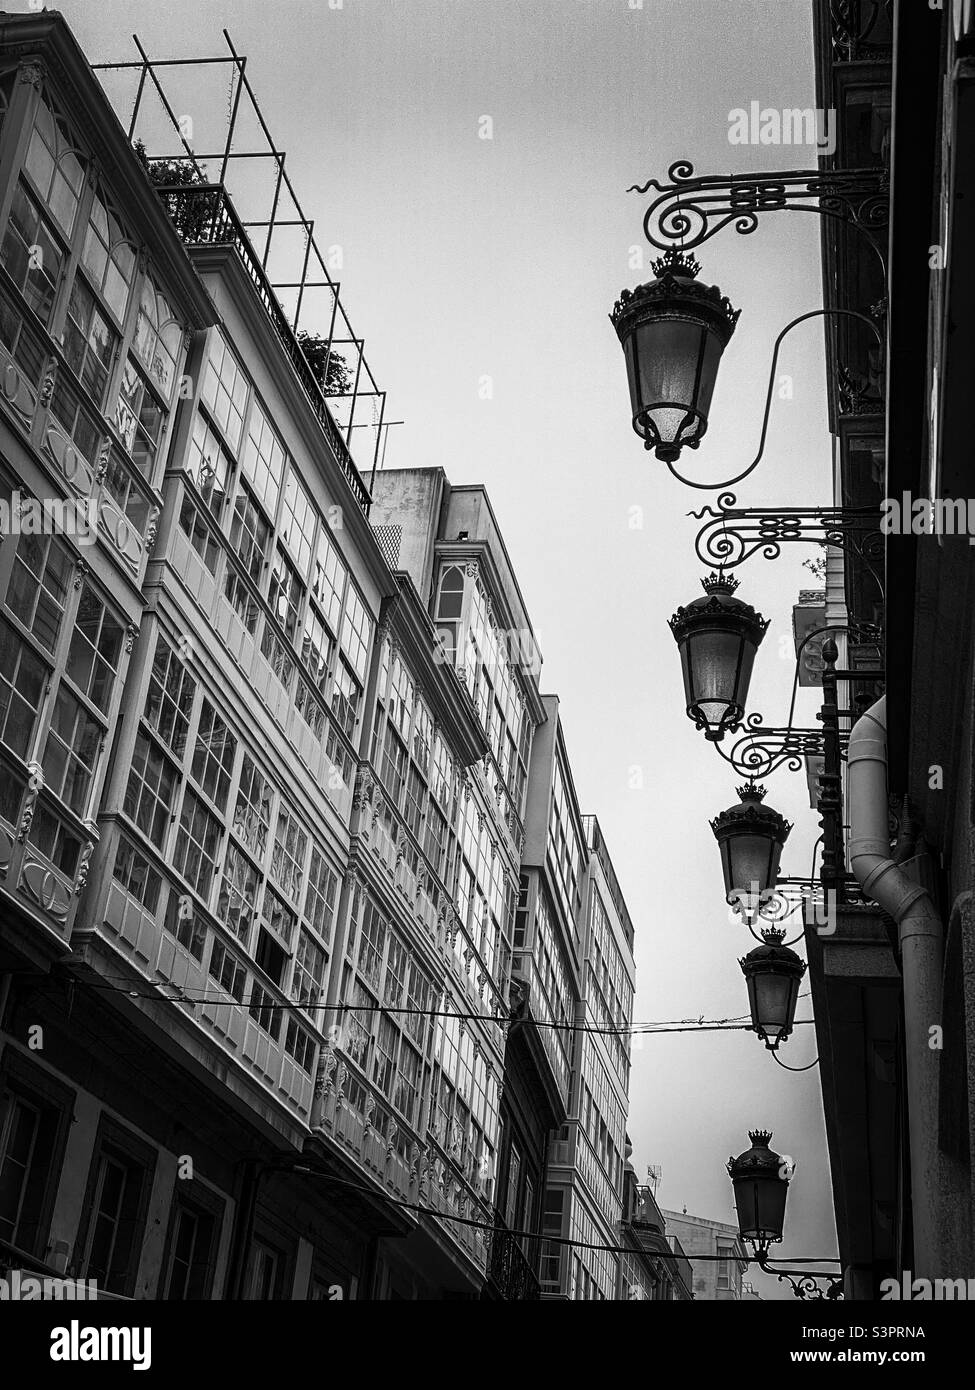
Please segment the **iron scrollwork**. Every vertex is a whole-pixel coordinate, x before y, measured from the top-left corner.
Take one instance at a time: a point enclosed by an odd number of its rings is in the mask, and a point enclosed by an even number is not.
[[[877,43],[868,41],[874,36],[881,13],[886,13],[889,23],[892,7],[892,0],[830,0],[830,15],[833,49],[837,60],[847,62],[867,60],[874,58],[890,61],[891,41]]]
[[[884,263],[889,209],[889,174],[884,168],[844,169],[824,172],[816,169],[722,175],[696,176],[689,160],[677,160],[668,169],[669,184],[650,180],[642,185],[632,185],[627,191],[655,195],[644,215],[644,232],[650,244],[663,250],[678,244],[684,251],[694,250],[731,223],[742,236],[756,231],[762,213],[785,210],[813,212],[845,223],[865,234]]]
[[[764,726],[760,711],[747,716],[742,723],[731,728],[730,732],[740,734],[727,753],[718,742],[714,745],[720,756],[731,765],[739,775],[762,781],[783,765],[790,771],[800,771],[804,766],[804,759],[824,756],[824,731],[820,729]]]
[[[770,1268],[767,1273],[776,1273],[778,1282],[788,1281],[795,1297],[805,1300],[841,1300],[843,1296],[843,1281],[841,1275],[804,1273],[794,1275],[788,1272],[779,1272]],[[825,1287],[820,1284],[820,1280],[825,1280]]]
[[[766,559],[778,559],[783,544],[799,542],[837,547],[857,557],[872,569],[883,553],[883,536],[879,529],[877,511],[867,508],[737,508],[735,494],[726,491],[717,498],[717,509],[707,506],[687,514],[705,522],[696,539],[696,555],[707,567],[736,568],[760,551]]]

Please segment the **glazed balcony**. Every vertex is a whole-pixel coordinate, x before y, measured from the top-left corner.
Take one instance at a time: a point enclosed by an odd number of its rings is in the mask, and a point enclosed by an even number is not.
[[[323,1055],[321,1108],[315,1126],[320,1133],[334,1141],[368,1177],[398,1198],[436,1209],[447,1217],[456,1215],[490,1224],[494,1217],[489,1206],[472,1191],[469,1179],[430,1133],[426,1143],[368,1080],[351,1059],[328,1048]],[[445,1219],[436,1225],[438,1233],[446,1236],[470,1258],[483,1275],[487,1270],[490,1232]],[[421,1112],[425,1096],[416,1100]]]
[[[52,935],[47,942],[47,954],[58,954],[62,946],[66,951],[87,879],[90,859],[100,836],[93,823],[82,821],[58,799],[43,791],[43,775],[39,763],[25,763],[6,752],[0,760],[0,780],[3,784],[0,808],[0,897],[5,896]],[[59,835],[55,843],[45,832],[56,823]],[[42,821],[37,812],[42,808],[46,814]],[[11,909],[4,906],[5,918]]]
[[[313,372],[308,363],[262,263],[225,189],[221,185],[195,184],[191,185],[158,185],[157,190],[181,239],[187,247],[208,246],[225,246],[233,248],[252,283],[302,386],[331,451],[351,490],[356,503],[368,517],[370,502],[368,491]]]
[[[133,582],[141,585],[161,510],[161,497],[131,460],[114,425],[99,411],[70,368],[59,343],[52,339],[23,300],[0,281],[0,321],[12,348],[0,340],[0,406],[18,434],[56,475],[66,503],[89,504],[97,522],[97,537],[103,552],[111,556]]]
[[[512,980],[517,982],[526,994],[525,1022],[533,1024],[536,1019],[547,1024],[536,1029],[540,1045],[551,1073],[551,1082],[564,1112],[568,1109],[571,1072],[568,1047],[560,1044],[558,1030],[548,1024],[552,1013],[537,964],[531,951],[522,951],[514,956]]]
[[[173,574],[178,578],[203,613],[211,614],[212,631],[223,645],[236,670],[242,688],[250,691],[272,719],[304,768],[311,784],[319,788],[346,828],[351,817],[355,761],[353,747],[328,709],[312,695],[316,729],[295,705],[299,667],[298,656],[279,630],[273,627],[275,664],[263,654],[260,621],[254,633],[248,631],[225,596],[224,588],[191,545],[180,525],[172,528],[166,559]],[[225,564],[232,564],[230,556],[225,554]],[[271,622],[266,613],[261,621]]]
[[[405,910],[444,966],[450,969],[455,985],[472,1012],[489,1014],[498,1019],[497,1026],[485,1021],[481,1026],[495,1044],[500,1059],[503,1047],[500,1026],[506,1012],[495,974],[472,942],[465,949],[458,931],[460,921],[449,889],[383,786],[371,762],[360,761],[356,787],[356,803],[359,814],[352,826],[375,862],[403,899]]]
[[[261,969],[232,934],[192,898],[192,921],[180,920],[179,901],[187,898],[185,887],[155,856],[153,861],[162,886],[148,906],[114,878],[108,879],[104,910],[96,930],[146,982],[145,994],[154,985],[162,998],[184,1014],[188,1026],[198,1031],[200,1038],[236,1064],[304,1126],[310,1122],[314,1075],[321,1036],[303,1010]],[[233,993],[209,972],[215,943],[221,947],[227,964],[223,977],[236,976]],[[303,1037],[311,1040],[302,1065],[286,1046],[290,1022],[296,1023]],[[83,950],[84,940],[71,943]]]

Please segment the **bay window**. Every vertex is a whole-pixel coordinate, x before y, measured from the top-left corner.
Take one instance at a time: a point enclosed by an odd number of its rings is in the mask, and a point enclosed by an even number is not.
[[[250,579],[260,586],[267,561],[271,529],[259,510],[246,486],[240,482],[230,526],[230,541]]]
[[[125,363],[115,414],[115,422],[127,450],[139,470],[147,479],[153,476],[156,458],[166,423],[166,412],[134,359],[130,356]]]
[[[82,589],[67,661],[66,673],[76,687],[101,711],[107,711],[111,699],[122,650],[123,632],[121,625],[87,582]]]
[[[228,847],[217,904],[216,915],[247,947],[251,925],[255,917],[258,891],[260,879],[257,871],[251,862],[237,846],[231,843]]]
[[[202,398],[232,453],[236,454],[240,441],[248,391],[248,382],[220,330],[215,328],[211,333],[202,389]]]
[[[97,193],[93,200],[82,253],[82,262],[95,287],[120,325],[124,323],[136,268],[136,257],[134,244],[126,234],[117,218]]]
[[[145,720],[177,756],[181,757],[185,749],[191,712],[196,690],[196,681],[186,665],[161,634],[157,641],[144,714]]]
[[[151,383],[167,407],[171,404],[184,327],[174,318],[168,302],[148,273],[144,276],[133,347],[136,355],[148,374]]]
[[[234,829],[247,849],[263,862],[269,835],[273,789],[249,755],[244,755],[234,819]]]
[[[66,358],[73,371],[99,408],[103,407],[106,389],[119,341],[118,335],[102,312],[94,295],[80,275],[76,275],[72,285],[63,337],[63,347]]]
[[[188,539],[192,548],[196,551],[211,574],[215,574],[220,551],[219,546],[207,521],[203,509],[185,492],[182,503],[179,520],[181,528]]]
[[[332,710],[341,729],[349,738],[353,736],[358,719],[363,690],[345,663],[342,657],[336,664],[332,698]]]
[[[47,324],[51,316],[56,293],[64,266],[64,254],[33,200],[21,184],[17,184],[7,226],[0,249],[0,261],[30,307],[42,322]]]
[[[195,420],[187,465],[187,470],[215,520],[220,523],[227,496],[230,467],[217,435],[202,416],[198,415]]]
[[[303,604],[304,592],[296,572],[279,545],[275,554],[269,590],[269,605],[284,629],[289,640],[296,645]]]
[[[316,845],[312,851],[310,871],[304,912],[309,923],[326,943],[330,942],[334,918],[338,881],[336,873],[332,869]]]
[[[80,817],[85,818],[95,773],[95,767],[104,735],[103,727],[94,719],[62,679],[55,703],[43,759],[45,785]]]
[[[192,776],[217,808],[225,807],[228,799],[237,745],[237,740],[209,700],[204,698],[200,714],[196,745],[191,770]]]
[[[208,901],[215,872],[222,828],[218,820],[191,789],[187,788],[184,793],[174,855],[174,867],[196,891],[204,901]]]
[[[106,491],[114,500],[117,506],[140,538],[145,536],[148,526],[150,498],[118,450],[114,447],[111,452],[103,485]]]
[[[84,166],[72,147],[73,142],[65,127],[42,98],[38,104],[25,162],[25,166],[41,198],[54,216],[65,236],[70,237],[73,229],[85,176]]]
[[[150,862],[124,835],[119,839],[113,871],[113,877],[131,897],[145,907],[148,912],[154,914],[157,909],[162,881],[160,875]]]
[[[295,470],[292,466],[288,472],[279,527],[281,537],[294,559],[298,572],[303,578],[307,577],[316,531],[316,513],[310,498]]]
[[[58,870],[68,878],[73,879],[77,869],[81,848],[81,838],[47,806],[39,805],[35,812],[28,836],[28,842]]]
[[[47,667],[8,622],[0,618],[0,741],[26,761],[31,755],[38,715],[49,673]]]
[[[140,732],[136,741],[122,810],[160,851],[164,848],[173,809],[178,777],[177,771],[145,733]]]
[[[291,985],[291,999],[301,1007],[309,1007],[317,1005],[321,999],[326,959],[325,952],[306,931],[300,931],[295,955],[293,975]]]
[[[73,563],[67,548],[53,535],[34,535],[20,533],[6,599],[6,606],[48,651],[54,651],[68,598]]]
[[[242,455],[242,467],[252,486],[256,496],[265,509],[269,517],[273,519],[276,512],[285,456],[284,451],[265,413],[259,403],[255,400],[251,410],[247,436]]]
[[[283,803],[279,810],[270,870],[272,878],[293,901],[298,902],[300,898],[307,845],[307,835],[292,812]]]

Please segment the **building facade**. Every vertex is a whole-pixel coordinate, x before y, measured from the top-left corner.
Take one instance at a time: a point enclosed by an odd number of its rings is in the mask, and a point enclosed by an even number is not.
[[[640,1185],[631,1164],[627,1163],[625,1170],[621,1235],[623,1245],[631,1247],[620,1257],[618,1298],[627,1301],[688,1301],[699,1296],[694,1288],[694,1274],[678,1235],[672,1233],[658,1204],[652,1185]]]
[[[579,996],[575,1014],[579,1025],[572,1042],[568,1112],[549,1148],[545,1219],[545,1231],[566,1233],[583,1244],[617,1244],[624,1208],[624,1179],[630,1058],[629,1039],[634,989],[633,928],[597,818],[582,818],[582,862],[586,867],[578,910],[576,935],[579,955]],[[543,1265],[543,1289],[554,1295],[580,1299],[616,1298],[620,1279],[618,1254],[581,1248],[562,1250],[549,1243]],[[567,841],[553,818],[548,839],[549,852]],[[558,758],[554,765],[557,780],[562,773]],[[552,812],[558,805],[557,781]]]
[[[371,496],[225,186],[152,177],[153,155],[136,152],[60,15],[0,16],[0,355],[0,507],[6,507],[0,557],[0,1256],[4,1265],[96,1279],[104,1297],[290,1299],[536,1297],[549,1138],[571,1115],[593,896],[601,895],[600,951],[622,932],[615,880],[579,817],[554,704],[538,694],[540,658],[512,565],[483,487],[450,487],[440,470],[377,474]],[[591,1125],[604,1170],[619,1169],[620,1047],[609,1052],[612,1137]],[[606,954],[603,1009],[628,1008],[633,968]]]
[[[693,1295],[695,1299],[707,1301],[740,1301],[745,1295],[743,1291],[743,1277],[748,1267],[745,1249],[736,1226],[676,1212],[663,1211],[667,1233],[677,1238],[689,1261],[693,1272]],[[696,1260],[694,1256],[706,1256],[710,1258]]]

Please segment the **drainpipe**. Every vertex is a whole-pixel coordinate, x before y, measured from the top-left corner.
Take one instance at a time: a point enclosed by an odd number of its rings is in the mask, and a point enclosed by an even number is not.
[[[938,1266],[938,1052],[929,1046],[929,1029],[941,1023],[942,991],[943,925],[929,894],[891,858],[887,786],[886,701],[883,696],[857,721],[850,734],[848,760],[850,828],[850,865],[867,898],[877,902],[898,924],[901,955],[914,1248],[914,1274],[933,1279],[943,1273]]]

